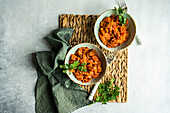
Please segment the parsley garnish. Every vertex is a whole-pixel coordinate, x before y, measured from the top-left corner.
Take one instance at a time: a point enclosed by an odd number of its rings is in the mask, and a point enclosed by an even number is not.
[[[81,66],[80,67],[79,65],[78,70],[81,71],[87,72],[87,69],[85,67]]]
[[[82,65],[78,65],[81,63],[77,61],[74,61],[72,64],[60,65],[60,68],[63,69],[63,73],[67,73],[68,70],[72,70],[68,73],[71,74],[71,71],[74,69],[79,69],[77,70],[82,71],[86,72],[87,70],[84,66],[87,64],[83,62]]]
[[[84,66],[88,64],[83,62],[82,65],[83,66]]]
[[[125,13],[125,9],[122,9],[120,6],[117,10],[116,6],[115,9],[116,12],[119,16],[119,21],[121,25],[122,23],[122,26],[126,24],[127,19],[124,14]]]
[[[96,102],[102,102],[102,104],[108,104],[106,103],[112,100],[116,100],[116,98],[119,94],[119,91],[118,91],[120,88],[116,86],[114,88],[112,85],[114,81],[113,77],[111,80],[112,81],[107,81],[106,84],[100,84],[98,88],[99,95],[96,99]]]

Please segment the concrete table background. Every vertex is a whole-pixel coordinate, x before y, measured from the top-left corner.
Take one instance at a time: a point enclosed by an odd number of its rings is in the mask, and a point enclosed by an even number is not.
[[[49,0],[0,0],[0,113],[35,113],[35,97],[34,90],[37,78],[37,74],[31,60],[31,53],[44,50],[49,50],[49,49],[42,37],[47,36],[50,32],[58,27],[58,19],[60,14],[100,14],[105,10],[113,8],[117,3],[113,0]],[[137,33],[140,37],[143,43],[142,46],[138,46],[134,40],[133,44],[129,48],[128,86],[128,102],[123,104],[115,103],[110,103],[106,105],[102,105],[98,103],[78,109],[73,113],[140,113],[166,113],[170,112],[170,72],[170,37],[169,33],[170,27],[170,19],[169,10],[170,4],[169,0],[128,0],[127,4],[129,8],[129,12],[135,19],[137,27]]]

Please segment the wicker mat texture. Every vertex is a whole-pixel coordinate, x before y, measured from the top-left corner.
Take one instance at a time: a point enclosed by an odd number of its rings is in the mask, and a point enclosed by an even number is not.
[[[70,45],[72,46],[77,45],[77,44],[86,42],[95,44],[107,55],[109,51],[107,50],[106,50],[100,46],[99,45],[96,40],[94,34],[94,25],[99,15],[74,15],[62,14],[64,15],[60,15],[59,21],[60,27],[66,27],[73,28],[74,31],[71,39],[70,40]],[[106,74],[103,78],[101,83],[105,83],[104,82],[109,80],[112,78],[114,78],[115,79],[114,84],[120,87],[120,93],[116,100],[110,102],[114,102],[123,103],[127,102],[127,76],[128,58],[128,49],[124,49],[126,50],[118,51],[113,60],[111,64],[108,66]],[[90,92],[92,89],[94,85],[90,85],[92,86],[80,86],[83,87],[86,91]],[[97,91],[93,99],[94,101],[98,95],[98,93]]]

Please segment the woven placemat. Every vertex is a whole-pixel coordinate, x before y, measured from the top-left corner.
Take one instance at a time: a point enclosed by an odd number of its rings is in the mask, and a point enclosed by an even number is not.
[[[99,15],[74,15],[62,14],[64,15],[60,15],[59,21],[60,25],[60,27],[66,27],[73,28],[74,31],[72,37],[69,42],[71,46],[77,45],[77,44],[86,42],[95,44],[107,55],[109,51],[107,50],[106,50],[100,46],[99,45],[96,40],[94,34],[94,25]],[[122,103],[127,102],[127,72],[128,54],[128,49],[124,49],[126,50],[118,51],[113,60],[111,64],[108,66],[106,74],[103,78],[101,83],[105,83],[104,82],[109,80],[112,78],[116,79],[115,80],[114,85],[118,85],[116,86],[120,87],[120,93],[116,100],[110,102],[115,102]],[[92,89],[94,85],[90,85],[92,86],[80,86],[83,87],[86,91],[90,92]],[[97,91],[93,99],[94,101],[98,95],[98,93]]]

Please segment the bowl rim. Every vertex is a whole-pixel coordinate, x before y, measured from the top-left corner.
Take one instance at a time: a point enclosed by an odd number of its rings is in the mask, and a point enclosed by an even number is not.
[[[81,85],[87,86],[88,85],[93,85],[100,81],[106,74],[107,70],[107,66],[108,66],[107,62],[107,58],[105,54],[103,53],[101,49],[94,44],[90,43],[80,43],[76,45],[75,45],[72,47],[71,48],[67,53],[65,57],[64,64],[64,66],[67,62],[66,61],[66,57],[67,57],[69,52],[75,47],[79,45],[85,44],[90,45],[92,45],[99,49],[99,50],[104,56],[106,63],[105,71],[102,77],[100,77],[102,78],[97,81],[93,83],[89,84],[82,84],[75,82],[77,81],[72,80],[70,76],[69,77],[68,72],[66,73],[67,75],[70,79],[71,80],[75,83]],[[74,76],[74,75],[73,74],[73,76]]]
[[[102,44],[103,42],[101,42],[101,40],[99,39],[99,37],[97,38],[96,34],[95,34],[96,24],[98,19],[101,17],[104,13],[106,13],[107,11],[110,11],[110,10],[115,10],[115,9],[109,9],[100,14],[100,16],[97,19],[95,23],[93,31],[94,30],[94,34],[97,41],[101,47],[103,47],[105,49],[110,51],[120,51],[120,50],[123,50],[127,48],[131,45],[135,38],[135,36],[133,38],[129,45],[128,45],[126,47],[118,50],[112,50],[113,48],[109,48],[105,45],[103,46],[100,44],[100,41]],[[132,16],[128,13],[125,12],[133,20],[134,26],[135,27],[135,35],[136,35],[136,24],[133,18],[132,18]],[[103,18],[104,19],[104,18]],[[100,26],[99,27],[100,27]],[[106,47],[105,47],[106,46]],[[118,46],[117,46],[118,47]],[[115,48],[115,47],[114,48]]]

